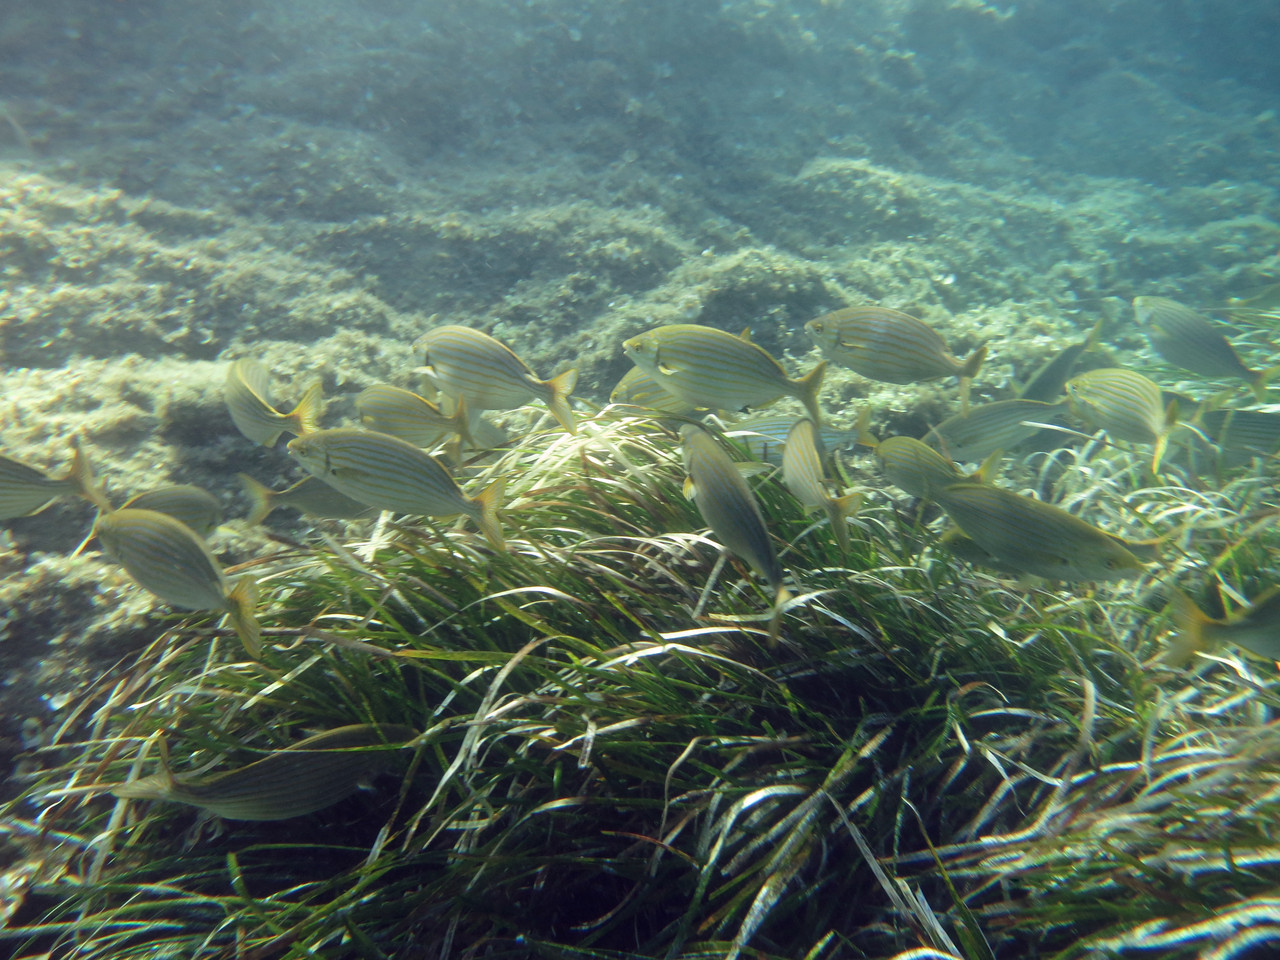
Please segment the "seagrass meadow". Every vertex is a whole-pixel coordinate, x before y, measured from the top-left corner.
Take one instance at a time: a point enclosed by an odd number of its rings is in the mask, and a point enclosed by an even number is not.
[[[63,486],[78,442],[112,507],[183,484],[206,490],[208,569],[259,584],[260,658],[214,613],[174,612],[87,537],[97,520],[84,498],[64,494],[30,516],[0,503],[0,952],[32,960],[525,960],[624,960],[1260,960],[1280,943],[1277,666],[1229,640],[1262,637],[1277,615],[1280,296],[1280,7],[1268,0],[340,0],[44,1],[0,4],[0,486],[22,476]],[[1122,367],[1163,390],[1146,432],[1118,442],[1054,381],[1031,427],[1006,415],[987,481],[1063,509],[1141,552],[1124,580],[1031,581],[948,535],[946,507],[905,496],[866,439],[915,443],[962,412],[958,378],[897,384],[854,373],[849,343],[819,344],[805,328],[835,311],[868,307],[918,318],[958,361],[982,357],[967,400],[982,422],[1068,355],[1074,376]],[[261,388],[282,411],[323,395],[299,430],[368,427],[367,391],[427,393],[421,338],[450,325],[491,334],[545,380],[572,381],[573,434],[546,417],[545,396],[517,411],[490,410],[448,468],[468,496],[504,488],[496,538],[474,523],[367,516],[364,501],[318,518],[257,510],[239,475],[277,491],[303,480],[304,463],[236,427]],[[631,363],[623,344],[673,323],[749,338],[794,381],[828,363],[810,415],[834,436],[810,490],[860,500],[840,549],[826,513],[806,513],[772,463],[743,470],[766,523],[749,545],[777,550],[784,591],[735,556],[685,489],[680,416],[605,403]],[[373,770],[340,802],[281,820],[206,819],[198,806],[162,800],[164,760],[191,793],[307,766],[287,750],[344,729],[362,731],[327,770]],[[803,404],[790,393],[765,410],[720,410],[729,432],[757,415],[795,421]],[[1221,639],[1189,655],[1182,626],[1193,603]],[[946,457],[994,445],[953,422]],[[227,376],[254,372],[228,408]],[[937,452],[947,484],[970,474]],[[1158,332],[1135,301],[1165,316]]]
[[[246,661],[233,634],[200,617],[158,626],[154,642],[108,671],[32,757],[26,794],[5,811],[21,859],[6,878],[27,891],[3,936],[16,956],[141,957],[957,957],[1242,956],[1280,935],[1272,923],[1280,855],[1271,830],[1280,798],[1275,673],[1224,650],[1183,670],[1159,665],[1166,622],[1160,581],[1203,567],[1246,596],[1273,575],[1275,488],[1255,467],[1213,486],[1171,472],[1149,487],[1133,458],[1098,444],[1030,455],[1011,469],[1028,486],[1104,513],[1118,528],[1176,530],[1176,552],[1156,578],[1072,594],[993,579],[939,551],[926,506],[880,500],[857,515],[847,556],[772,476],[752,481],[797,587],[775,648],[764,633],[768,590],[700,535],[668,422],[609,411],[581,423],[579,435],[532,434],[483,467],[483,477],[509,476],[508,553],[494,552],[477,534],[410,523],[383,524],[370,537],[280,548],[252,563],[263,590],[263,659]],[[190,806],[117,800],[105,788],[153,768],[163,738],[177,772],[252,759],[314,731],[354,723],[404,724],[423,732],[365,792],[296,821],[203,823]]]

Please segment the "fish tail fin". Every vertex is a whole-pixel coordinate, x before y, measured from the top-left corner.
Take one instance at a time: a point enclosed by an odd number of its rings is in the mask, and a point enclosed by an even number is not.
[[[998,449],[990,453],[982,462],[974,473],[969,476],[973,482],[982,483],[988,482],[995,473],[1003,457],[1003,451]]]
[[[230,606],[228,614],[231,624],[240,638],[248,654],[255,660],[260,659],[261,651],[261,629],[253,612],[258,599],[258,584],[252,576],[246,576],[238,580],[227,596]]]
[[[259,526],[275,508],[274,500],[277,492],[244,473],[236,474],[251,502],[251,510],[245,521],[251,526]]]
[[[491,483],[473,499],[479,508],[474,519],[481,532],[496,550],[506,551],[506,542],[498,521],[497,512],[503,497],[505,482],[504,478],[498,478]]]
[[[75,493],[92,504],[102,513],[111,513],[113,508],[98,481],[87,456],[84,452],[79,437],[72,437],[71,444],[73,452],[72,462],[64,480],[71,484]]]
[[[1101,318],[1096,321],[1083,342],[1081,353],[1085,353],[1091,351],[1095,345],[1100,334],[1105,320]]]
[[[1165,426],[1155,440],[1152,463],[1152,471],[1153,475],[1158,473],[1160,464],[1167,449],[1169,436],[1173,428],[1178,422],[1178,403],[1176,399],[1170,401],[1166,408],[1164,416]]]
[[[863,406],[859,411],[855,427],[857,434],[857,443],[874,448],[879,445],[879,440],[871,433],[870,424],[870,411],[869,406]]]
[[[959,372],[962,414],[967,415],[969,408],[969,399],[972,380],[976,377],[982,366],[987,354],[987,345],[983,344],[975,350],[963,363]]]
[[[323,403],[321,382],[316,382],[306,390],[296,406],[285,418],[290,422],[290,431],[300,436],[318,429]]]
[[[1175,633],[1169,647],[1160,657],[1161,661],[1173,666],[1182,666],[1190,660],[1196,652],[1206,652],[1212,645],[1205,628],[1214,622],[1186,594],[1179,590],[1174,590],[1171,602]]]
[[[471,433],[471,424],[470,417],[465,404],[465,399],[460,397],[457,401],[454,413],[448,418],[452,429],[458,436],[462,445],[473,448],[477,446]]]
[[[576,434],[575,418],[569,403],[569,398],[577,383],[578,373],[577,368],[572,368],[546,381],[546,386],[551,390],[547,402],[550,412],[569,434]]]
[[[841,553],[846,554],[850,547],[848,527],[845,519],[860,507],[863,499],[863,493],[855,492],[837,498],[833,498],[827,501],[826,506],[829,522]]]
[[[785,606],[793,597],[790,591],[784,586],[778,586],[768,626],[769,648],[775,648],[779,644],[781,621]]]
[[[794,381],[796,388],[796,396],[805,407],[816,429],[822,422],[822,416],[818,396],[827,368],[827,361],[820,362],[808,373]]]
[[[1271,380],[1280,374],[1280,364],[1256,372],[1250,381],[1250,385],[1257,400],[1262,403],[1267,401],[1267,388]]]

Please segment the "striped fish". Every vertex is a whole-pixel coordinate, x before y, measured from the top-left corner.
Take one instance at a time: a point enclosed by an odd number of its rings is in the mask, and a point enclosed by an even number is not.
[[[1082,342],[1069,345],[1041,366],[1030,378],[1018,393],[1020,399],[1053,402],[1063,395],[1066,381],[1071,377],[1080,357],[1091,350],[1102,328],[1103,321],[1099,319]]]
[[[1061,581],[1109,580],[1139,576],[1143,571],[1143,562],[1118,539],[1055,506],[987,484],[961,483],[937,492],[934,499],[977,547],[991,556],[998,567]]]
[[[1271,587],[1248,606],[1229,617],[1213,618],[1201,611],[1192,600],[1180,591],[1174,591],[1172,605],[1176,631],[1170,647],[1161,657],[1163,661],[1179,667],[1198,652],[1209,652],[1222,643],[1234,644],[1261,658],[1272,661],[1280,660],[1280,588]]]
[[[747,453],[755,460],[780,465],[786,440],[797,419],[794,415],[758,414],[737,419],[723,426],[724,435],[735,443],[746,448]],[[831,451],[849,449],[858,443],[858,431],[822,426],[817,429],[817,449],[824,454]]]
[[[978,462],[997,451],[1006,451],[1039,432],[1040,424],[1050,422],[1065,410],[1066,402],[1052,403],[1021,399],[1009,399],[978,405],[963,413],[948,418],[935,426],[922,438],[923,442],[959,462]]]
[[[846,516],[860,504],[863,496],[858,492],[834,498],[828,494],[818,447],[818,431],[811,420],[805,418],[796,422],[789,431],[782,456],[782,475],[784,483],[801,504],[808,508],[821,509],[826,512],[833,534],[842,553],[847,553],[850,544]]]
[[[160,800],[191,805],[228,820],[273,821],[306,815],[334,804],[355,792],[364,780],[390,763],[392,750],[403,748],[419,736],[414,728],[395,724],[358,724],[328,730],[281,749],[243,767],[211,775],[175,775],[169,767],[167,746],[161,741],[161,773],[120,784],[110,791],[119,798]]]
[[[447,434],[456,434],[468,445],[474,446],[470,435],[465,400],[459,400],[453,416],[447,416],[434,404],[411,391],[385,384],[375,384],[363,390],[355,399],[355,405],[362,424],[368,429],[398,437],[420,447],[433,447]]]
[[[1152,471],[1157,473],[1171,431],[1177,423],[1177,402],[1165,403],[1159,386],[1141,374],[1122,368],[1100,368],[1078,375],[1067,382],[1066,386],[1071,412],[1095,428],[1105,430],[1112,438],[1132,442],[1154,444]]]
[[[100,515],[93,530],[107,553],[119,562],[137,584],[171,606],[186,609],[225,612],[249,654],[256,659],[261,653],[260,631],[253,612],[257,594],[256,584],[252,577],[242,577],[230,590],[221,567],[202,539],[185,524],[166,514],[152,510],[129,508]]]
[[[857,426],[860,444],[872,447],[886,478],[910,496],[926,499],[935,499],[939,491],[953,484],[982,479],[986,466],[971,476],[963,474],[953,461],[922,441],[911,437],[897,436],[878,441],[870,431],[870,409],[865,407],[860,411]]]
[[[254,442],[264,446],[273,446],[284,432],[299,435],[317,429],[321,410],[321,386],[318,382],[307,390],[295,408],[287,413],[280,413],[273,404],[270,391],[270,375],[262,364],[248,358],[235,361],[228,370],[224,390],[224,399],[233,421],[242,434]]]
[[[941,336],[925,323],[900,311],[878,306],[856,306],[834,311],[808,322],[805,328],[825,357],[873,380],[901,384],[938,379],[953,376],[960,377],[963,406],[967,409],[969,384],[979,371],[986,355],[985,345],[978,348],[963,362],[951,354]]]
[[[124,503],[120,509],[140,509],[156,511],[177,519],[202,537],[207,538],[218,526],[222,520],[221,504],[215,496],[202,488],[194,485],[170,485],[139,494]]]
[[[1144,327],[1149,342],[1157,354],[1173,365],[1205,377],[1241,379],[1249,383],[1260,403],[1266,400],[1267,381],[1280,370],[1280,366],[1257,372],[1247,367],[1215,324],[1187,306],[1165,297],[1136,297],[1133,302],[1137,323]]]
[[[693,499],[704,520],[726,549],[743,560],[765,579],[778,597],[784,597],[783,572],[758,503],[733,461],[717,441],[705,430],[692,424],[681,428],[683,462],[688,476],[684,492]]]
[[[66,474],[60,477],[52,477],[43,471],[12,458],[0,454],[0,521],[30,515],[38,512],[54,499],[68,495],[78,495],[102,509],[111,509],[104,494],[97,484],[91,467],[77,442],[72,441],[73,454],[72,462]]]
[[[683,416],[691,415],[697,408],[664,388],[654,377],[638,367],[633,366],[621,379],[611,392],[610,401],[617,404],[626,404]]]
[[[818,394],[825,371],[825,363],[821,363],[800,379],[791,379],[776,359],[744,336],[739,337],[715,328],[693,324],[672,324],[657,327],[625,341],[622,347],[629,358],[663,388],[691,404],[712,409],[736,410],[765,405],[785,396],[794,397],[802,403],[815,424],[821,422]]]
[[[317,431],[291,440],[287,447],[289,454],[310,473],[339,492],[378,509],[413,515],[440,516],[467,515],[496,549],[505,549],[505,542],[496,516],[502,495],[503,479],[496,480],[474,498],[465,494],[442,465],[432,456],[407,441],[385,434],[353,428],[339,428]]]
[[[293,508],[309,516],[324,519],[356,519],[368,517],[378,512],[375,508],[339,492],[315,477],[309,476],[282,491],[276,491],[241,472],[238,476],[251,501],[251,510],[246,522],[252,526],[260,525],[272,511],[281,507]]]
[[[575,368],[547,380],[540,380],[516,354],[499,341],[475,329],[454,325],[445,325],[431,330],[415,342],[414,349],[425,355],[426,372],[438,388],[456,398],[464,399],[473,420],[484,410],[517,408],[535,399],[544,401],[552,414],[568,433],[575,433],[574,416],[568,401],[579,377]]]

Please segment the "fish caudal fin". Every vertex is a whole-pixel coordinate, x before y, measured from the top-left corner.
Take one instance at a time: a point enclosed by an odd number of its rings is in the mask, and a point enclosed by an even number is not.
[[[1175,631],[1170,647],[1159,657],[1161,662],[1177,667],[1184,665],[1197,653],[1207,651],[1211,645],[1206,635],[1205,627],[1214,621],[1204,614],[1188,596],[1179,590],[1174,592],[1171,602]]]
[[[238,477],[251,502],[251,510],[245,521],[251,526],[259,526],[275,508],[274,500],[276,493],[270,488],[244,473],[238,473]]]
[[[103,514],[112,512],[113,508],[102,487],[97,481],[95,474],[78,438],[73,438],[71,442],[73,453],[72,463],[64,479],[72,485],[75,493],[91,503]]]
[[[322,410],[322,385],[318,382],[307,389],[296,406],[286,417],[289,422],[288,430],[296,435],[300,436],[319,429],[319,423]]]
[[[575,418],[568,401],[571,394],[577,383],[578,375],[576,368],[572,368],[545,382],[551,393],[547,399],[548,409],[569,434],[576,434]]]
[[[1280,364],[1256,372],[1249,382],[1251,388],[1258,402],[1263,403],[1267,401],[1267,388],[1271,380],[1280,374]]]
[[[815,427],[819,426],[822,422],[822,416],[818,396],[827,367],[827,360],[819,363],[808,373],[793,382],[795,387],[795,395],[805,407],[807,412]]]
[[[449,417],[450,429],[458,435],[461,445],[472,448],[477,446],[471,433],[471,423],[464,399],[460,397],[457,401],[454,413]]]
[[[857,510],[863,499],[863,493],[855,492],[836,498],[829,499],[825,506],[831,528],[841,554],[846,554],[849,549],[849,535],[846,520],[847,516]]]
[[[975,350],[964,362],[958,372],[960,383],[962,414],[967,415],[969,408],[970,387],[973,379],[977,376],[987,355],[987,345],[983,344]]]
[[[870,427],[870,413],[869,406],[863,406],[859,411],[855,427],[857,434],[857,442],[861,445],[875,448],[879,446],[879,441],[872,433]]]
[[[252,576],[244,576],[237,582],[227,596],[230,607],[228,617],[232,626],[241,640],[249,656],[256,660],[261,658],[261,629],[256,619],[254,612],[258,597],[257,581]]]
[[[497,512],[502,500],[505,483],[501,477],[491,483],[473,499],[479,509],[473,518],[481,532],[496,550],[506,551],[505,539],[498,522]]]

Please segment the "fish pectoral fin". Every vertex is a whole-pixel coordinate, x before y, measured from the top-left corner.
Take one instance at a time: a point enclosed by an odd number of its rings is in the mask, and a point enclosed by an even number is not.
[[[656,363],[656,368],[661,375],[670,376],[674,375],[678,372],[676,368],[665,363],[660,360]]]
[[[686,499],[692,500],[696,495],[696,487],[692,478],[693,477],[687,477],[684,482],[682,490]]]

